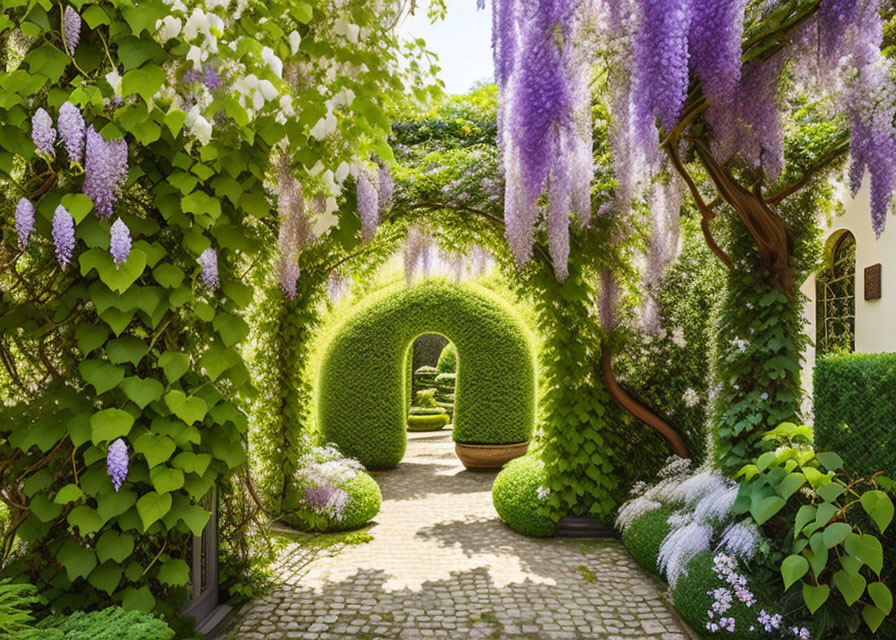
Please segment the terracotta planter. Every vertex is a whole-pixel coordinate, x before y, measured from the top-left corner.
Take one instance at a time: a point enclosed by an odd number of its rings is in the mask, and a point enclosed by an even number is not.
[[[498,470],[506,463],[525,454],[528,448],[528,442],[509,444],[467,444],[457,442],[455,446],[456,454],[466,468],[470,470]]]

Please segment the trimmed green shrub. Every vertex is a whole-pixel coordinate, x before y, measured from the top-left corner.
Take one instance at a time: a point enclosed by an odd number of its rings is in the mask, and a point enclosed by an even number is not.
[[[453,343],[449,343],[443,349],[438,359],[437,370],[440,374],[451,373],[456,373],[457,369],[457,351]]]
[[[714,601],[711,591],[723,585],[713,570],[714,556],[712,551],[707,550],[699,553],[690,560],[685,571],[678,580],[672,594],[674,606],[679,613],[692,628],[706,635],[707,613]],[[763,608],[769,611],[775,611],[778,607],[762,605],[758,603],[749,608],[735,598],[731,607],[723,616],[735,619],[735,629],[733,633],[725,631],[723,635],[731,640],[762,638],[768,637],[757,623],[756,614]],[[754,632],[748,631],[753,626]]]
[[[410,431],[432,431],[439,430],[450,423],[450,417],[445,413],[440,414],[424,415],[411,414],[407,420],[407,429]]]
[[[881,470],[892,476],[896,471],[896,354],[851,353],[830,355],[820,359],[816,365],[813,380],[815,416],[815,440],[819,449],[834,450],[842,457],[847,467],[858,474],[870,475]]]
[[[350,496],[350,500],[343,514],[343,520],[329,529],[333,531],[339,531],[356,529],[365,525],[377,515],[380,509],[382,501],[382,495],[379,485],[373,477],[366,473],[360,473],[347,482],[343,487]]]
[[[447,415],[447,411],[444,407],[438,406],[429,407],[417,406],[413,406],[410,410],[410,416],[418,415],[416,416],[431,415]]]
[[[42,630],[42,638],[56,640],[172,640],[176,633],[162,620],[151,614],[138,611],[128,611],[116,605],[100,610],[87,613],[79,611],[63,616],[53,616],[44,620],[38,625]]]
[[[657,560],[661,543],[670,531],[670,527],[667,523],[667,519],[675,510],[675,505],[664,505],[637,518],[622,534],[622,542],[642,569],[656,576],[660,575],[657,565]]]
[[[436,389],[422,389],[416,393],[416,406],[427,408],[431,408],[436,407],[435,397]]]
[[[345,454],[358,459],[369,468],[392,467],[402,459],[406,445],[406,424],[410,386],[407,372],[414,339],[423,333],[439,333],[449,338],[456,346],[463,362],[457,385],[453,436],[456,442],[502,444],[528,441],[532,433],[535,413],[535,369],[533,353],[526,330],[500,298],[480,286],[432,280],[394,292],[361,309],[339,328],[323,355],[318,386],[318,418],[323,440],[336,443]]]
[[[509,462],[496,477],[492,488],[493,502],[498,514],[514,530],[529,537],[550,537],[556,533],[557,525],[551,519],[543,507],[543,498],[539,496],[539,490],[546,486],[547,479],[543,462],[534,455],[528,455]]]
[[[382,496],[379,486],[372,476],[362,471],[358,473],[338,486],[348,494],[348,501],[343,511],[341,520],[306,507],[300,507],[296,510],[283,515],[281,520],[286,524],[302,531],[325,532],[346,531],[362,527],[377,515],[381,506]]]

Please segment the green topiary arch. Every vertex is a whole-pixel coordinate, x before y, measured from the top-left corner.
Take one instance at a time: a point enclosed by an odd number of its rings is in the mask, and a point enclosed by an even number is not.
[[[318,384],[318,422],[324,440],[337,444],[345,455],[355,457],[371,469],[395,466],[403,457],[406,445],[406,423],[410,384],[410,360],[414,339],[425,333],[438,333],[449,339],[458,351],[458,371],[453,435],[456,442],[494,444],[524,442],[531,437],[535,414],[535,373],[534,354],[527,331],[501,299],[479,285],[430,280],[394,292],[365,307],[341,326],[324,352]]]

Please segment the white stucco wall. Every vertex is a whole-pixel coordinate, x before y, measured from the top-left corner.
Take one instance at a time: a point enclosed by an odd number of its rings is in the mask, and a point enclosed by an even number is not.
[[[866,182],[854,199],[847,192],[844,197],[845,212],[831,220],[824,231],[825,246],[844,229],[852,232],[856,240],[856,290],[855,347],[856,352],[896,352],[896,218],[890,216],[887,228],[877,240],[871,228],[870,216],[869,187],[866,175]],[[882,264],[881,283],[882,297],[878,300],[865,301],[864,296],[864,268],[878,263]],[[816,335],[815,276],[811,275],[801,287],[802,291],[809,299],[804,309],[804,316],[808,322],[807,332],[814,341]],[[804,388],[811,394],[812,373],[815,363],[815,347],[810,346],[804,356],[802,381]]]

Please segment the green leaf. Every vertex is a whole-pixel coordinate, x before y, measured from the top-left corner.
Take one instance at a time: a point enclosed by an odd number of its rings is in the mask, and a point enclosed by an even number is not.
[[[127,610],[136,610],[149,613],[155,608],[155,599],[148,586],[143,586],[139,588],[129,587],[124,591],[121,606]]]
[[[144,532],[154,523],[166,515],[171,507],[172,498],[171,494],[161,494],[154,491],[145,494],[138,499],[137,504],[137,510],[143,524]]]
[[[160,400],[164,392],[164,387],[159,381],[152,378],[142,379],[138,377],[127,377],[119,385],[124,392],[126,396],[142,409],[146,407],[149,403]]]
[[[105,592],[110,596],[116,590],[121,581],[123,572],[122,567],[118,564],[113,562],[109,562],[100,565],[92,571],[87,581],[95,588]]]
[[[56,555],[56,559],[62,564],[66,571],[69,580],[73,581],[80,577],[85,578],[93,571],[97,564],[97,558],[94,551],[80,546],[75,540],[69,539],[62,546]]]
[[[197,190],[186,196],[181,199],[181,206],[184,213],[192,213],[198,215],[207,215],[215,219],[221,216],[221,208],[220,201],[216,198],[200,190]]]
[[[177,558],[169,558],[162,564],[157,577],[160,583],[170,586],[182,586],[188,584],[190,577],[190,568],[184,560]]]
[[[163,84],[166,77],[165,72],[162,68],[155,64],[150,63],[144,65],[138,69],[134,69],[125,73],[122,79],[122,92],[124,95],[139,94],[147,104],[151,104],[154,94],[156,94]]]
[[[838,482],[831,482],[831,483],[818,489],[817,491],[818,495],[826,501],[832,503],[844,493],[846,489],[843,485]]]
[[[833,583],[843,596],[848,606],[852,606],[861,597],[865,590],[866,584],[865,578],[859,574],[852,576],[848,575],[845,571],[840,570],[834,573],[833,578]]]
[[[160,356],[158,361],[163,370],[168,381],[172,383],[181,378],[187,371],[190,365],[189,357],[185,354],[170,351],[166,351]]]
[[[829,503],[825,503],[817,507],[816,523],[817,523],[819,527],[824,526],[830,521],[839,510],[835,505]]]
[[[107,477],[105,481],[108,489],[100,494],[97,498],[97,509],[101,517],[107,521],[112,519],[125,513],[136,504],[137,496],[135,492],[131,490],[123,488],[116,492],[112,487],[111,481]]]
[[[812,521],[816,518],[816,507],[809,505],[802,505],[800,508],[795,519],[794,537],[798,536],[806,524]]]
[[[179,469],[175,469],[159,465],[150,470],[150,476],[152,484],[156,491],[163,494],[178,490],[184,486],[184,473]]]
[[[758,525],[764,524],[784,507],[787,502],[779,496],[768,496],[761,500],[756,508],[751,510],[751,514]]]
[[[185,496],[179,495],[176,498],[168,517],[173,518],[172,525],[179,521],[183,521],[191,531],[194,536],[200,536],[209,520],[211,514],[200,506],[190,504],[189,500]]]
[[[202,420],[206,416],[208,409],[206,402],[201,398],[197,396],[191,396],[187,397],[183,392],[176,390],[171,390],[165,396],[165,402],[169,409],[179,418],[189,425]]]
[[[883,533],[888,527],[893,520],[894,512],[894,506],[888,495],[882,491],[876,490],[863,492],[860,501],[864,509],[877,525],[879,530]]]
[[[809,563],[803,556],[797,555],[790,555],[782,562],[780,570],[784,581],[785,591],[789,589],[793,584],[801,579],[809,571]]]
[[[868,585],[867,590],[875,606],[879,609],[887,616],[891,613],[893,606],[893,597],[889,588],[883,582],[875,582]]]
[[[806,477],[801,473],[795,472],[787,475],[779,484],[776,489],[777,493],[784,499],[788,499],[801,487],[806,483]]]
[[[73,527],[78,527],[81,537],[97,532],[102,528],[104,521],[95,509],[86,505],[79,505],[70,511],[67,517],[67,522]]]
[[[861,535],[851,533],[847,537],[844,543],[844,547],[847,553],[858,560],[869,566],[875,573],[879,575],[882,569],[883,563],[883,552],[881,542],[874,536],[869,534]]]
[[[59,490],[54,498],[54,503],[64,505],[81,499],[85,495],[78,485],[70,483],[64,486]]]
[[[840,522],[838,523],[833,523],[827,526],[823,533],[823,538],[826,548],[830,549],[844,541],[847,536],[852,532],[852,525]]]
[[[100,562],[104,562],[108,560],[112,560],[120,564],[124,562],[131,554],[134,548],[134,539],[132,535],[128,533],[121,533],[111,530],[107,530],[101,535],[96,544],[96,552]]]
[[[173,439],[167,436],[149,433],[145,433],[135,440],[133,444],[134,451],[143,455],[145,458],[149,467],[152,468],[169,459],[176,449],[176,445]]]
[[[822,532],[814,532],[810,537],[810,545],[811,551],[807,550],[806,552],[811,568],[816,576],[820,575],[826,568],[829,556],[829,550],[824,545]]]
[[[208,467],[212,459],[211,454],[198,454],[188,451],[182,451],[171,461],[172,465],[182,470],[187,473],[195,473],[199,475],[203,475]]]
[[[816,586],[803,582],[803,598],[810,612],[813,614],[826,602],[830,594],[830,588],[824,584]]]
[[[163,121],[168,128],[172,135],[172,136],[177,137],[181,130],[185,121],[187,114],[182,110],[172,107],[165,116]]]
[[[840,554],[839,560],[841,565],[848,575],[856,575],[864,564],[862,562],[846,554]]]
[[[121,437],[127,436],[134,424],[134,417],[128,412],[118,409],[113,408],[102,410],[93,414],[90,420],[93,444],[98,444],[102,442],[109,442]]]
[[[876,632],[885,618],[885,614],[875,606],[868,604],[866,604],[863,609],[862,614],[864,620],[871,631]]]
[[[61,198],[60,203],[72,216],[77,224],[81,223],[93,209],[93,204],[90,198],[83,194],[70,193],[65,195]]]
[[[835,471],[843,467],[843,460],[839,455],[833,452],[822,452],[816,454],[816,457],[822,465],[830,471]]]
[[[153,271],[153,276],[158,284],[166,288],[174,288],[178,286],[183,282],[185,275],[182,269],[169,263],[160,263]]]
[[[110,333],[107,327],[100,325],[94,325],[87,322],[80,322],[75,330],[75,336],[79,349],[85,357],[104,344]]]
[[[225,313],[218,313],[214,319],[213,326],[220,335],[225,346],[230,347],[246,338],[249,332],[249,326],[243,319],[237,316]]]
[[[759,471],[764,471],[777,459],[777,454],[773,451],[762,453],[757,460],[756,465]]]
[[[106,346],[106,352],[111,362],[115,364],[122,364],[128,362],[132,363],[134,366],[138,366],[143,357],[148,353],[149,349],[148,345],[141,339],[133,336],[127,336],[110,340]]]
[[[118,386],[124,377],[124,368],[96,360],[84,360],[79,364],[78,369],[84,381],[93,386],[97,394],[100,395]]]

